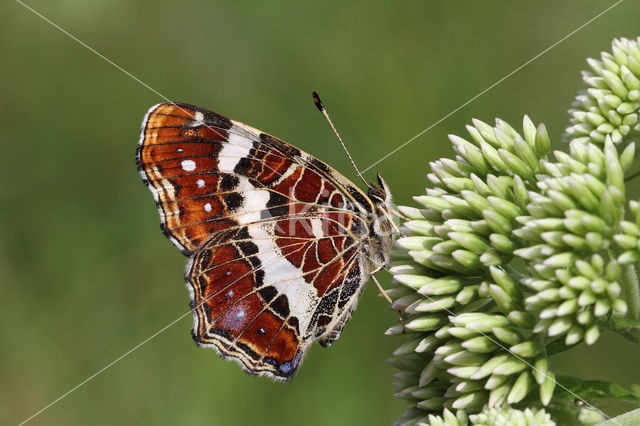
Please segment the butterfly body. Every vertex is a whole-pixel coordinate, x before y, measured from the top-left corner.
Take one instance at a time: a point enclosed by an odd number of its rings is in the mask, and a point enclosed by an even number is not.
[[[137,153],[138,167],[143,180],[153,194],[160,213],[162,231],[189,259],[185,278],[190,294],[194,317],[193,338],[199,345],[213,347],[222,357],[238,361],[246,372],[282,379],[293,377],[307,348],[315,339],[325,346],[336,340],[355,307],[359,296],[369,277],[387,263],[392,244],[391,197],[385,182],[379,177],[366,194],[325,163],[289,144],[251,127],[201,108],[181,103],[162,103],[151,108],[144,119]]]

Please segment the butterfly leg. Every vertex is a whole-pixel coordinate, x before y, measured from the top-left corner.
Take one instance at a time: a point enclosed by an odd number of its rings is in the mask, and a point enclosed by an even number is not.
[[[393,306],[393,302],[379,282],[376,278],[375,275],[371,275],[371,279],[373,280],[376,285],[382,296],[386,299],[390,306]],[[402,316],[402,312],[399,310],[397,310],[398,317],[400,322],[401,323],[403,328],[403,333],[405,330],[405,325],[404,320]]]
[[[396,209],[392,209],[390,210],[392,214],[400,218],[404,221],[408,221],[411,220],[411,219],[400,212]]]

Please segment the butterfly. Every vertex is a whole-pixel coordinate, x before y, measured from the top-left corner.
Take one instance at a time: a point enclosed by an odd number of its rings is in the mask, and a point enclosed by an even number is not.
[[[316,340],[325,347],[337,339],[355,307],[365,284],[372,275],[387,264],[393,241],[393,222],[391,218],[391,192],[380,175],[365,193],[327,164],[291,145],[266,133],[208,110],[184,103],[167,102],[153,106],[144,117],[137,152],[138,171],[152,193],[159,211],[163,233],[188,259],[185,276],[194,318],[193,337],[198,346],[214,348],[221,357],[237,361],[246,372],[286,381],[294,376],[307,349]]]

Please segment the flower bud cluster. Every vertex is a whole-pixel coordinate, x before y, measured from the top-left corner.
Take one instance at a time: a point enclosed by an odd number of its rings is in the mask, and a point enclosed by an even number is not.
[[[498,408],[486,408],[479,414],[469,416],[472,425],[493,426],[506,426],[511,425],[532,426],[536,425],[543,426],[554,426],[556,423],[552,421],[551,416],[542,409],[526,409],[522,411],[506,406]]]
[[[640,135],[640,39],[634,40],[621,38],[612,40],[612,52],[602,52],[600,59],[587,59],[591,71],[583,71],[583,79],[588,87],[577,96],[569,112],[571,116],[570,125],[566,130],[566,134],[570,139],[599,144],[603,144],[608,135],[616,145],[625,144],[632,138]]]
[[[498,119],[495,128],[479,120],[474,120],[474,126],[466,126],[472,142],[451,134],[450,139],[457,154],[455,161],[444,158],[430,164],[432,172],[427,175],[433,186],[426,189],[426,195],[413,198],[424,207],[420,209],[401,208],[410,219],[404,224],[409,231],[414,232],[416,236],[402,239],[399,244],[408,250],[415,261],[435,271],[467,275],[486,273],[490,267],[508,264],[517,248],[511,236],[513,229],[519,226],[516,218],[526,213],[529,201],[529,189],[527,184],[539,171],[541,158],[545,158],[549,150],[549,138],[543,124],[536,128],[529,118],[524,116],[524,138],[504,121]]]
[[[431,414],[422,418],[416,419],[404,418],[397,425],[410,424],[429,426],[508,426],[512,425],[525,426],[555,426],[556,424],[545,410],[536,408],[530,409],[520,410],[513,408],[507,405],[497,408],[492,408],[485,406],[478,414],[472,415],[467,415],[464,411],[460,410],[455,413],[447,409],[444,409],[442,416]]]
[[[404,311],[405,322],[388,329],[389,334],[412,332],[417,336],[396,350],[390,362],[401,370],[396,376],[397,396],[413,402],[418,409],[427,412],[439,411],[443,407],[477,413],[486,403],[491,407],[517,403],[534,394],[544,405],[550,401],[555,385],[555,377],[548,369],[545,348],[530,334],[538,319],[526,310],[524,287],[518,274],[514,274],[512,263],[517,260],[517,251],[527,242],[513,234],[522,226],[518,219],[527,215],[534,183],[550,147],[546,129],[542,125],[537,127],[525,116],[522,136],[504,121],[497,120],[495,128],[478,120],[467,128],[472,142],[456,136],[450,138],[458,155],[455,160],[442,159],[431,164],[429,179],[433,185],[424,196],[414,197],[423,208],[398,207],[408,219],[404,224],[405,237],[399,239],[391,269],[398,287],[393,290],[394,308]]]
[[[624,174],[629,168],[636,152],[632,142],[619,152],[609,135],[601,146],[573,139],[569,154],[554,151],[555,162],[547,159],[550,143],[544,125],[535,126],[525,115],[522,134],[499,119],[494,127],[475,119],[467,128],[470,138],[449,136],[457,155],[454,159],[441,159],[432,163],[426,195],[413,197],[420,207],[398,207],[406,219],[402,229],[405,236],[398,238],[391,268],[396,286],[390,291],[394,308],[403,312],[404,322],[388,329],[387,334],[410,333],[410,340],[397,349],[389,361],[400,370],[396,375],[396,395],[414,404],[404,419],[437,417],[443,408],[459,411],[455,418],[486,408],[483,419],[492,419],[504,407],[527,400],[545,406],[550,402],[557,382],[548,362],[549,347],[553,342],[555,353],[583,341],[591,345],[600,336],[600,321],[612,315],[624,316],[627,310],[620,282],[621,268],[640,259],[640,213],[638,203],[630,203],[636,222],[624,222]]]
[[[529,215],[518,217],[521,227],[513,233],[527,244],[514,252],[528,264],[526,276],[520,281],[530,295],[525,298],[525,310],[537,318],[537,323],[533,329],[534,334],[545,334],[549,339],[564,335],[564,342],[568,347],[584,340],[588,344],[595,343],[600,333],[599,321],[612,314],[624,316],[627,310],[620,283],[621,264],[617,258],[609,256],[609,250],[618,248],[613,236],[619,228],[623,213],[624,191],[623,174],[632,162],[626,158],[633,158],[635,145],[631,142],[619,156],[611,139],[608,135],[602,151],[598,146],[575,140],[571,142],[569,154],[554,152],[558,162],[541,162],[542,174],[538,175],[537,191],[530,191],[531,202],[528,206]]]
[[[634,264],[640,261],[640,203],[637,201],[629,201],[629,210],[634,220],[632,221],[620,221],[619,233],[613,236],[615,242],[620,249],[620,254],[617,258],[618,263],[621,265],[625,265]]]

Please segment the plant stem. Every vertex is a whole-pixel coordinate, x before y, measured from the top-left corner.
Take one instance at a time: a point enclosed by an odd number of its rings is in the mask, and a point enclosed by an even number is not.
[[[634,264],[622,266],[620,281],[628,308],[627,317],[634,321],[640,320],[640,288],[638,284],[638,278]]]
[[[617,333],[631,342],[640,347],[640,328],[634,327],[628,327],[630,328],[619,329],[621,330],[616,330]]]
[[[627,318],[633,321],[640,321],[640,288],[638,282],[638,277],[635,268],[636,267],[632,264],[621,266],[621,271],[620,282],[628,309]],[[618,257],[622,252],[619,250],[614,249],[610,251],[610,256],[614,259]]]
[[[628,309],[627,314],[625,318],[611,318],[608,322],[610,329],[614,331],[637,346],[640,346],[640,327],[638,327],[640,320],[640,288],[638,282],[638,278],[634,264],[622,266],[621,271],[620,282]],[[620,253],[618,250],[613,249],[609,253],[612,258],[616,258]]]

